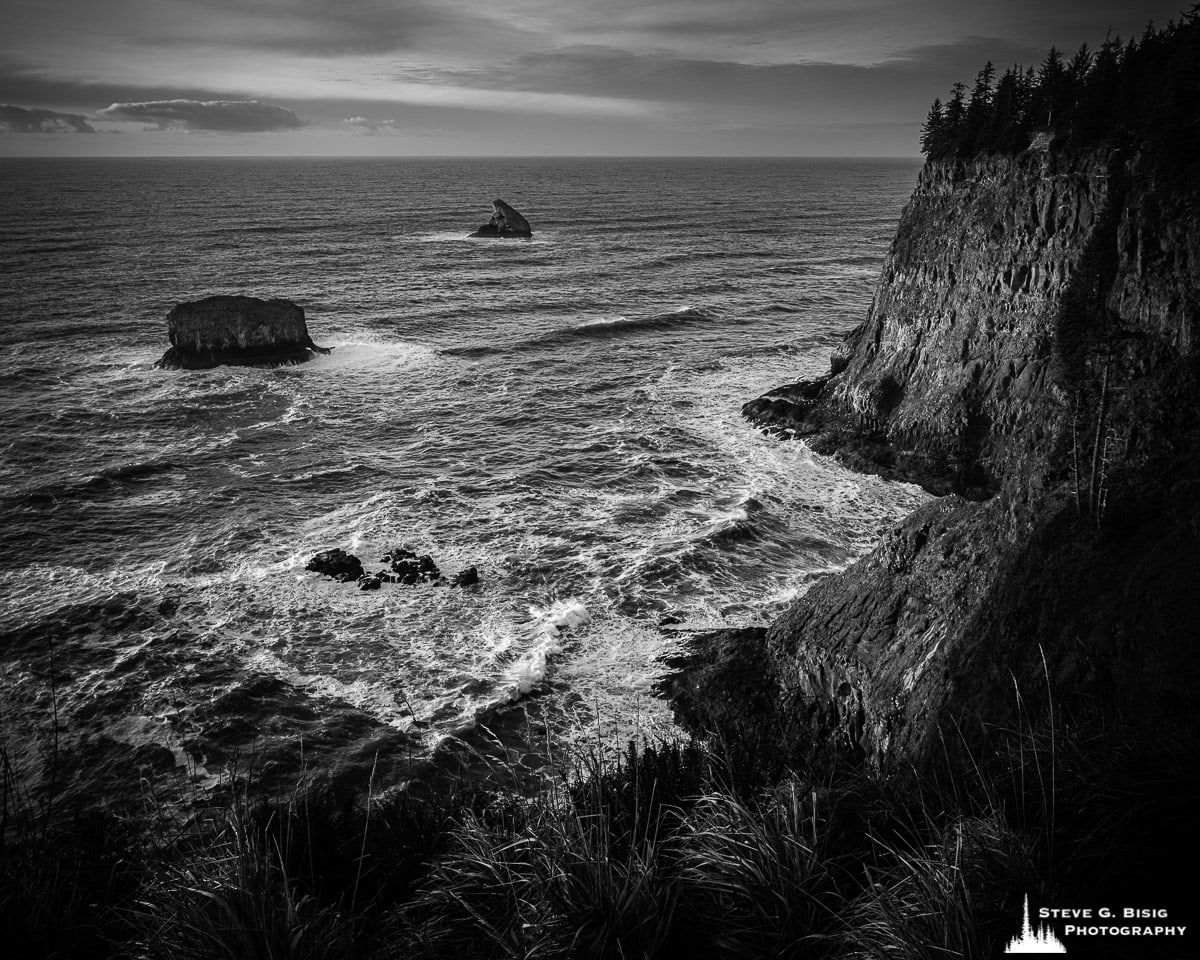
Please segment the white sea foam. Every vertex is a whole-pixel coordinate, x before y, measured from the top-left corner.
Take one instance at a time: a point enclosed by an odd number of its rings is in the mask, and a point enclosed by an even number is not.
[[[544,682],[548,674],[550,658],[562,653],[564,648],[560,641],[565,631],[576,630],[588,622],[590,616],[584,604],[578,600],[557,601],[549,608],[544,610],[537,607],[530,607],[530,614],[534,619],[530,629],[534,643],[532,648],[507,671],[509,699],[514,700],[526,695]]]
[[[323,344],[332,348],[330,354],[319,354],[310,361],[297,369],[307,373],[340,370],[347,368],[400,369],[427,362],[439,356],[438,352],[433,348],[420,344],[378,340],[374,341],[357,341]]]
[[[538,231],[531,237],[474,237],[470,235],[475,228],[467,228],[462,230],[430,232],[426,233],[394,235],[391,240],[397,243],[417,244],[466,243],[493,246],[497,244],[530,246],[545,245],[554,240],[554,234]]]
[[[622,325],[637,322],[635,317],[634,319],[624,315],[618,315],[613,317],[603,318],[591,321],[581,324],[573,329],[584,330],[595,328],[618,327]]]

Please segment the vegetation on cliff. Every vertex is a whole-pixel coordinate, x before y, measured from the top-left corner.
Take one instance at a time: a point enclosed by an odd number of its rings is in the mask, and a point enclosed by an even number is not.
[[[6,787],[0,797],[5,830],[0,852],[0,930],[8,957],[280,960],[362,958],[545,960],[744,960],[990,957],[1019,930],[1023,896],[1035,905],[1106,904],[1136,888],[1138,900],[1182,914],[1189,886],[1180,880],[1200,851],[1193,807],[1196,741],[1135,735],[1129,729],[1088,727],[1056,714],[1051,721],[996,732],[997,751],[977,759],[969,774],[941,763],[884,776],[853,766],[778,770],[772,757],[738,754],[731,763],[718,743],[631,748],[618,762],[592,759],[571,782],[549,782],[532,797],[489,792],[460,783],[448,790],[346,796],[315,785],[280,796],[236,780],[224,800],[202,802],[183,820],[152,804],[149,825],[109,812],[66,818]],[[1173,957],[1182,942],[1072,937],[1094,957]]]
[[[1200,7],[1199,3],[1162,29],[1149,25],[1141,38],[1124,41],[1110,35],[1095,52],[1085,43],[1069,58],[1053,46],[1037,69],[1012,65],[1000,75],[990,61],[979,71],[970,90],[963,82],[955,83],[947,100],[935,99],[921,132],[921,149],[930,160],[967,159],[983,154],[1016,154],[1027,148],[1036,134],[1048,132],[1075,150],[1086,148],[1105,141],[1134,141],[1157,144],[1166,156],[1183,160],[1200,148],[1200,130],[1194,122],[1195,105],[1200,95]]]

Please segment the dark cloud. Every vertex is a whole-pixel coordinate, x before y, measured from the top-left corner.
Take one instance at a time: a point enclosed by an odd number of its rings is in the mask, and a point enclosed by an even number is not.
[[[452,85],[477,89],[559,93],[641,101],[680,106],[716,118],[723,113],[776,114],[782,119],[802,114],[830,119],[843,117],[848,109],[862,117],[894,116],[897,111],[923,117],[928,91],[940,89],[941,74],[927,63],[924,73],[915,61],[871,67],[824,63],[749,64],[731,61],[684,58],[665,53],[637,54],[605,46],[581,46],[523,56],[489,66],[437,71],[401,71],[397,79],[421,83]],[[949,72],[945,84],[958,77]]]
[[[1038,45],[1018,42],[999,37],[967,36],[953,43],[923,45],[899,51],[881,66],[897,71],[946,73],[951,72],[966,83],[988,60],[1002,70],[1015,63],[1024,66],[1036,66],[1044,58],[1051,44]]]
[[[0,99],[8,102],[49,104],[97,110],[108,104],[164,99],[181,99],[203,101],[228,99],[253,100],[257,94],[252,90],[222,90],[164,82],[152,86],[142,83],[106,83],[86,82],[46,75],[34,66],[17,60],[0,69]]]
[[[471,36],[482,37],[486,31],[499,32],[505,29],[499,11],[489,11],[487,4],[469,10],[430,0],[200,0],[191,0],[181,17],[155,17],[152,23],[136,31],[142,42],[150,45],[188,47],[200,42],[215,43],[227,48],[248,49],[322,57],[420,50],[434,37],[455,37],[458,43]],[[127,8],[131,0],[109,0]]]
[[[115,103],[99,112],[106,119],[147,122],[163,129],[181,128],[189,130],[224,132],[258,132],[294,129],[305,126],[306,122],[286,108],[253,100],[242,101],[220,100],[206,101],[176,99],[151,101]]]
[[[8,104],[0,104],[0,132],[17,133],[56,133],[67,132],[92,133],[96,132],[84,115],[72,113],[66,113],[40,108],[25,108]]]
[[[1123,34],[1139,33],[1151,18],[1161,25],[1190,5],[1190,0],[1013,0],[986,4],[965,4],[960,0],[851,0],[746,0],[707,3],[694,0],[609,0],[602,5],[585,0],[574,0],[574,16],[568,18],[577,26],[575,36],[611,37],[618,34],[673,48],[675,39],[703,38],[715,41],[794,41],[799,49],[816,40],[815,49],[826,43],[853,48],[866,39],[867,46],[908,45],[923,32],[939,42],[965,34],[998,33],[1022,42],[1073,44],[1094,40],[1110,27]]]

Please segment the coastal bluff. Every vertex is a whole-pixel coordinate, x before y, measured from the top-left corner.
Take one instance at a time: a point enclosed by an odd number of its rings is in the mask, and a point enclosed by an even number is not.
[[[197,301],[180,303],[168,313],[167,323],[170,346],[155,366],[167,369],[206,369],[222,365],[273,366],[296,364],[310,360],[316,353],[327,354],[330,350],[316,345],[309,336],[303,309],[288,299],[265,300],[244,296],[212,296]]]
[[[817,584],[750,643],[715,637],[698,644],[669,685],[684,725],[745,740],[748,729],[782,756],[834,750],[882,767],[916,761],[1054,705],[1099,709],[1110,715],[1179,717],[1194,714],[1200,673],[1200,611],[1200,313],[1200,179],[1170,175],[1151,155],[1127,144],[1072,151],[1044,139],[1020,154],[928,161],[900,222],[866,318],[835,352],[827,375],[782,386],[745,405],[743,415],[769,431],[800,439],[854,469],[922,485],[940,497],[910,515],[858,564]],[[752,669],[756,696],[731,705],[727,694]]]

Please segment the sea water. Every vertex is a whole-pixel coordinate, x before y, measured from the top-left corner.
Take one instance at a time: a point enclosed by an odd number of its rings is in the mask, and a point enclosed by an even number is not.
[[[0,300],[4,329],[0,360],[0,696],[5,754],[26,774],[93,791],[185,771],[193,784],[215,783],[228,765],[250,757],[279,771],[402,778],[407,764],[460,746],[534,768],[577,744],[671,735],[670,711],[651,691],[681,633],[659,629],[664,617],[695,625],[764,623],[821,577],[850,563],[924,496],[914,488],[849,473],[801,444],[765,437],[739,416],[740,405],[775,385],[826,371],[831,347],[866,314],[875,279],[919,166],[913,160],[165,160],[11,161],[0,164]],[[167,346],[165,316],[176,303],[218,293],[290,298],[304,308],[312,339],[334,351],[294,368],[163,371],[153,366]],[[396,545],[431,555],[446,574],[477,566],[479,586],[391,585],[369,592],[304,571],[312,554],[339,546],[372,568]],[[470,239],[500,196],[532,222],[532,240]]]

